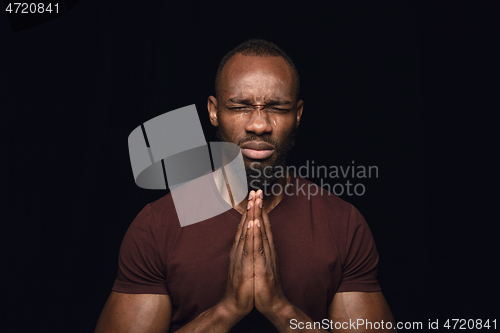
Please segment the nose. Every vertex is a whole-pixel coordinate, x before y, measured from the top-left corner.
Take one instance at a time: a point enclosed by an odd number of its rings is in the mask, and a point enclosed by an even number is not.
[[[248,132],[252,132],[259,136],[272,132],[272,127],[270,121],[269,116],[266,111],[260,108],[254,108],[250,114],[250,118],[247,123],[245,129]]]

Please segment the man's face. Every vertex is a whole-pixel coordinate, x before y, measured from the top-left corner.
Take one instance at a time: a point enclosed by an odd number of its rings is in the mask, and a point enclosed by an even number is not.
[[[252,169],[260,170],[261,177],[254,184],[262,188],[262,182],[267,179],[268,184],[274,182],[274,176],[277,165],[284,167],[287,153],[293,144],[293,138],[301,118],[303,101],[296,101],[294,74],[292,69],[282,57],[255,57],[236,54],[226,64],[221,74],[219,84],[219,95],[217,99],[213,96],[209,96],[208,107],[212,124],[218,127],[218,136],[223,141],[234,143],[241,147],[249,182],[256,179],[258,172]],[[267,177],[262,172],[266,166]]]

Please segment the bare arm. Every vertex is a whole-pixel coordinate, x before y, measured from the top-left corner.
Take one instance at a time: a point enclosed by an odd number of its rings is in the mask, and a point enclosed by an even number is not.
[[[392,314],[382,293],[380,292],[342,292],[335,295],[329,308],[329,316],[331,332],[397,332]],[[310,318],[297,308],[289,303],[285,303],[282,308],[278,316],[272,321],[280,332],[328,332],[322,328],[308,329],[305,323],[313,322]],[[304,323],[302,327],[297,323]],[[294,320],[292,329],[291,320]],[[372,323],[372,325],[366,324],[368,322]],[[387,329],[388,326],[393,329]]]
[[[120,293],[112,291],[106,303],[97,323],[95,333],[122,333],[142,332],[146,333],[167,332],[170,326],[172,311],[172,305],[170,296],[166,295],[148,294],[130,294]]]
[[[356,332],[360,331],[367,332],[396,332],[394,320],[391,312],[382,292],[341,292],[335,294],[329,309],[329,318],[334,323],[339,322],[338,326],[343,328],[331,330],[334,332]],[[354,327],[343,323],[347,323],[358,322],[359,319],[365,322],[371,322],[373,326],[362,326],[357,327],[358,329],[352,328]],[[384,324],[377,329],[374,326],[382,324],[382,320]],[[387,325],[388,321],[393,325]],[[387,326],[393,327],[387,330]]]
[[[128,294],[115,292],[113,291],[105,305],[97,324],[95,333],[153,333],[168,332],[170,326],[172,314],[172,304],[170,296],[166,295],[144,294]],[[241,319],[234,315],[227,309],[226,304],[221,302],[202,313],[196,318],[177,332],[227,332]]]

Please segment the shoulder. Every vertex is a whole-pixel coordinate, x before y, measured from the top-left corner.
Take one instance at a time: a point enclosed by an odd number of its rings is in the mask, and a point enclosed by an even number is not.
[[[132,222],[129,228],[134,230],[138,228],[142,229],[147,228],[151,230],[151,232],[159,236],[163,234],[165,230],[175,230],[176,225],[180,227],[171,194],[169,193],[152,202],[146,204],[137,215]]]
[[[160,198],[145,205],[132,222],[127,231],[128,237],[134,239],[134,243],[154,243],[161,251],[166,253],[181,232],[181,228],[172,198],[171,193],[168,193]]]
[[[145,208],[149,210],[153,217],[158,220],[163,220],[167,219],[168,220],[172,218],[177,218],[175,211],[175,206],[172,197],[172,193],[169,193],[154,201],[147,204]]]
[[[147,228],[151,229],[152,232],[156,232],[168,226],[174,226],[178,220],[170,192],[160,198],[145,205],[137,214],[129,226],[129,230],[134,230],[138,228],[142,229]]]

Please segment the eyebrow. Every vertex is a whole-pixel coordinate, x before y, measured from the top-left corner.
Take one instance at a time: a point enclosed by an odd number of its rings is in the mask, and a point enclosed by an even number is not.
[[[243,98],[233,97],[234,98],[229,98],[228,101],[233,103],[238,104],[252,105],[252,100],[251,100],[247,98]],[[270,99],[265,101],[267,105],[288,105],[292,104],[290,101],[278,99]]]

